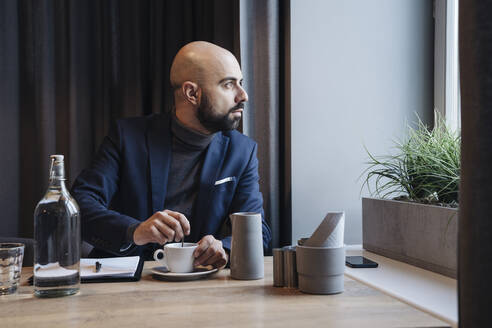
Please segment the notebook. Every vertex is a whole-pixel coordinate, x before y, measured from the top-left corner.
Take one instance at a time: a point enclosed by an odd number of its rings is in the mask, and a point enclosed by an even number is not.
[[[138,256],[131,256],[129,257],[98,258],[82,258],[80,261],[80,266],[81,282],[85,283],[96,282],[127,281],[136,281],[140,280],[144,261]],[[101,263],[100,270],[96,273],[96,262]]]
[[[80,275],[82,283],[110,282],[136,281],[140,280],[144,262],[143,258],[136,256],[129,257],[97,258],[80,258]],[[66,270],[57,263],[41,266],[37,269],[41,271],[37,273],[38,277],[40,273],[48,279],[49,277],[58,276],[58,277],[65,276],[68,272],[74,270]],[[96,262],[100,262],[100,268],[96,273]],[[34,277],[30,277],[28,281],[31,285]]]

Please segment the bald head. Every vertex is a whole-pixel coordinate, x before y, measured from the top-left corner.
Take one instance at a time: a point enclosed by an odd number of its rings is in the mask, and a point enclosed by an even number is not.
[[[199,84],[203,84],[217,77],[218,73],[231,65],[235,65],[239,66],[236,59],[232,53],[223,48],[208,42],[202,41],[196,41],[187,44],[179,50],[174,59],[171,67],[170,76],[171,85],[174,90],[179,89],[184,82],[191,81]]]
[[[225,49],[208,42],[198,41],[187,44],[179,50],[174,59],[171,67],[170,78],[171,84],[174,90],[174,111],[178,120],[186,126],[199,132],[206,134],[233,129],[237,127],[241,118],[244,107],[244,103],[248,101],[248,96],[242,86],[243,76],[238,62],[232,53]]]

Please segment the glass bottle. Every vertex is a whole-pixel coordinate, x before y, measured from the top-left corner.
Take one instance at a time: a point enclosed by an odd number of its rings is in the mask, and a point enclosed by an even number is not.
[[[64,155],[51,155],[50,180],[48,190],[37,206],[34,213],[34,237],[36,242],[34,262],[34,294],[39,297],[54,297],[70,295],[77,293],[80,286],[80,248],[81,240],[79,207],[68,191],[65,185]]]

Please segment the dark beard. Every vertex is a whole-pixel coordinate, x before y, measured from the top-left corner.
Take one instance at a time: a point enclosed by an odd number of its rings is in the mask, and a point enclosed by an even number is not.
[[[210,102],[206,94],[203,94],[201,105],[197,108],[197,115],[198,119],[203,126],[208,130],[213,133],[220,131],[227,131],[232,130],[237,128],[242,117],[236,118],[231,115],[233,111],[244,108],[244,103],[240,103],[235,106],[228,111],[225,115],[216,114],[216,112],[210,104]]]

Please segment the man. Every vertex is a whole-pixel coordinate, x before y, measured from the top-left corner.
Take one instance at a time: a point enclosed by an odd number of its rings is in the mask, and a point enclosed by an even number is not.
[[[118,120],[104,140],[90,168],[83,171],[75,181],[72,192],[82,211],[82,238],[94,246],[91,256],[97,257],[140,254],[149,260],[156,248],[168,242],[185,240],[199,243],[194,253],[196,265],[210,265],[221,267],[227,263],[231,240],[229,214],[235,212],[261,212],[263,220],[263,245],[266,250],[271,239],[271,232],[263,217],[262,198],[258,183],[257,145],[254,141],[234,130],[238,126],[248,95],[242,87],[243,76],[237,60],[229,51],[207,42],[188,43],[177,54],[172,64],[170,78],[174,91],[175,109],[171,115],[154,115],[147,117]]]

